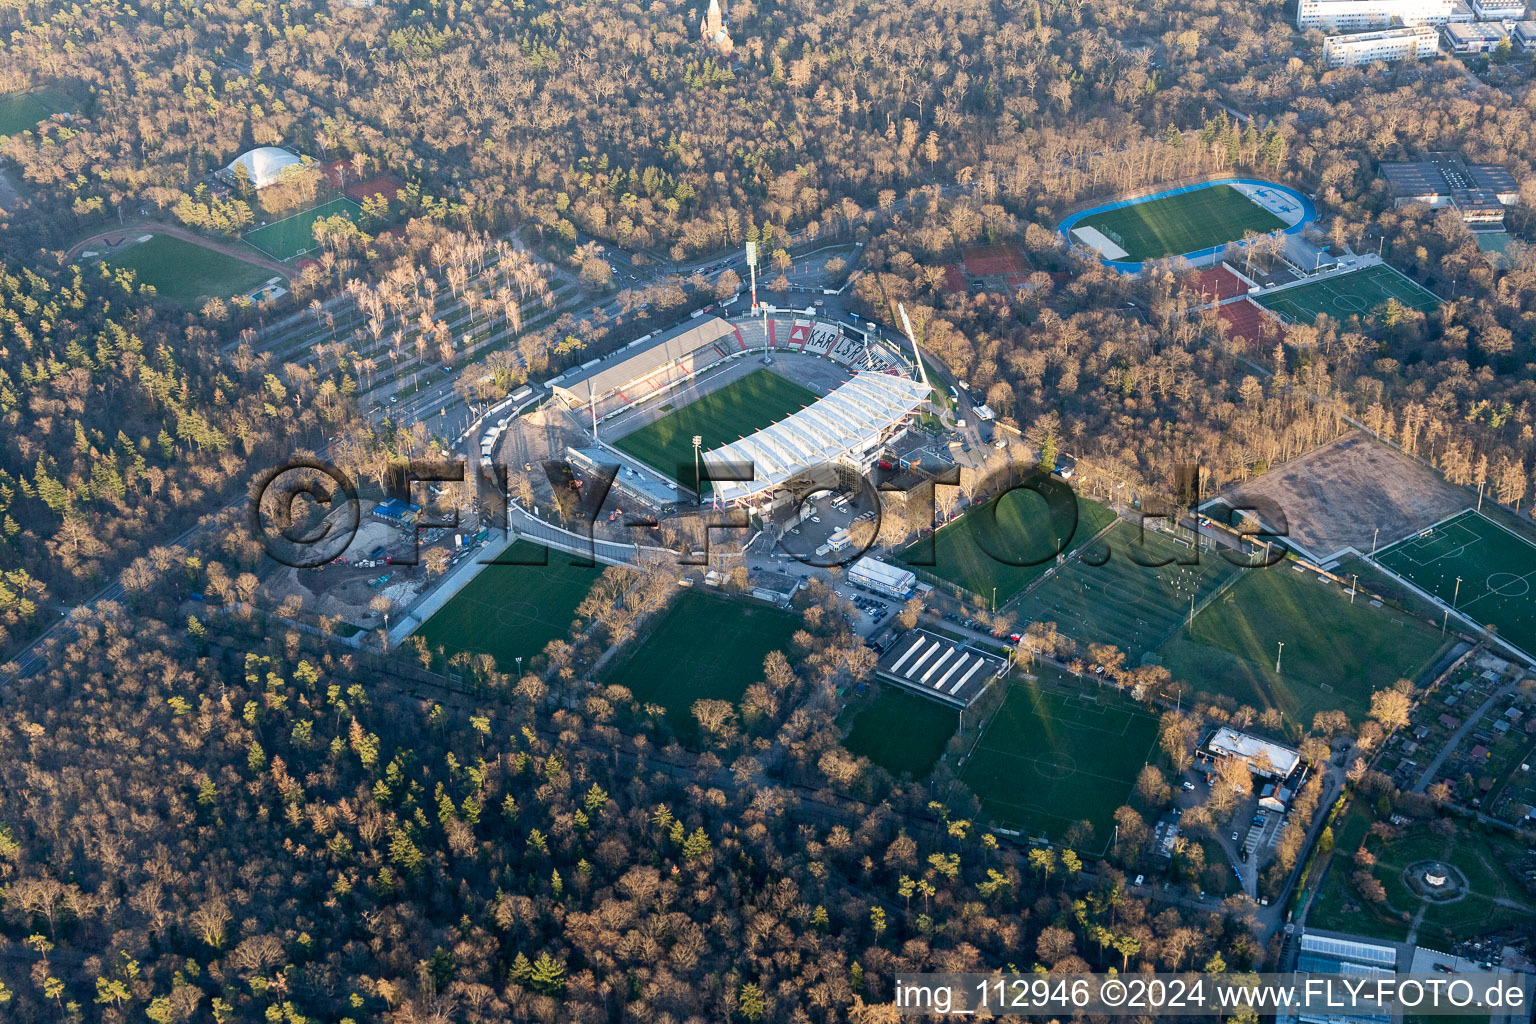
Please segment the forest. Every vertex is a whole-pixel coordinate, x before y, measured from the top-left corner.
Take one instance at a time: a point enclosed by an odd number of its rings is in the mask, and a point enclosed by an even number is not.
[[[910,970],[1259,969],[1274,960],[1243,900],[1158,909],[1128,891],[1156,815],[1202,724],[1257,721],[1255,709],[1202,701],[1162,718],[1159,753],[1116,818],[1123,840],[1106,859],[999,844],[941,769],[926,783],[895,780],[840,748],[833,693],[868,677],[869,657],[825,593],[790,651],[749,683],[742,715],[719,708],[702,748],[685,748],[622,688],[593,684],[578,666],[633,638],[658,604],[658,568],[605,573],[574,634],[516,678],[504,664],[459,664],[451,680],[426,650],[381,657],[337,645],[252,600],[267,564],[238,519],[252,477],[284,458],[328,446],[338,464],[376,487],[400,461],[448,450],[420,424],[370,419],[357,395],[400,362],[455,371],[474,402],[608,351],[740,281],[684,272],[621,291],[600,244],[663,268],[763,241],[781,275],[803,244],[836,237],[865,243],[854,302],[883,323],[904,302],[923,343],[1038,448],[1077,453],[1090,493],[1126,480],[1155,493],[1195,461],[1212,487],[1265,472],[1358,424],[1527,516],[1536,438],[1536,255],[1517,241],[1496,265],[1455,215],[1395,205],[1375,165],[1440,149],[1508,168],[1523,184],[1507,223],[1518,240],[1531,231],[1534,88],[1528,74],[1490,86],[1451,61],[1327,70],[1280,3],[743,1],[727,4],[730,58],[699,41],[701,5],[504,0],[250,3],[19,0],[0,9],[0,92],[58,89],[73,107],[1,142],[0,300],[0,659],[114,583],[30,676],[0,673],[0,1014],[16,1021],[891,1021],[890,978]],[[1062,248],[1053,225],[1074,206],[1133,189],[1230,171],[1259,172],[1316,195],[1326,241],[1383,255],[1447,303],[1373,328],[1323,319],[1251,342],[1229,337],[1172,265],[1130,280]],[[82,239],[154,221],[228,240],[256,214],[243,197],[212,198],[207,175],[251,146],[285,145],[340,167],[347,183],[390,174],[402,187],[368,202],[359,224],[326,223],[286,305],[175,307],[133,279],[74,261]],[[1031,268],[1012,292],[949,292],[943,272],[965,245],[1017,241]],[[1203,852],[1246,781],[1232,776],[1191,819],[1172,871],[1214,890],[1227,871]],[[266,345],[294,324],[347,321],[303,358]],[[1396,698],[1356,730],[1364,753],[1402,721]],[[1319,761],[1349,722],[1320,715],[1300,747]],[[486,356],[454,343],[464,323],[516,341]],[[1350,782],[1369,799],[1389,797],[1391,783],[1358,763]],[[1025,623],[1038,650],[1053,650],[1055,625]],[[273,198],[273,211],[308,196],[308,179]],[[1281,839],[1287,873],[1304,845],[1293,833]],[[557,308],[559,287],[579,287],[580,303]],[[219,611],[186,615],[191,593]]]

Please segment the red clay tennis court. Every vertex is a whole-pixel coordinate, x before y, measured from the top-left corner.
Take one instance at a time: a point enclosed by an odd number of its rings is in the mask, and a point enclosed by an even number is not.
[[[1228,336],[1242,339],[1250,344],[1254,344],[1262,340],[1269,329],[1279,329],[1277,325],[1256,305],[1251,300],[1243,299],[1236,302],[1231,302],[1218,307],[1218,314]]]
[[[1182,283],[1187,288],[1206,297],[1206,302],[1219,302],[1245,295],[1248,287],[1241,279],[1224,267],[1214,267],[1201,270],[1184,279]]]
[[[344,195],[360,203],[364,198],[377,194],[381,194],[390,201],[394,201],[398,190],[403,189],[403,185],[391,176],[387,175],[381,175],[363,182],[351,185],[344,189]]]
[[[1015,244],[996,244],[992,245],[963,247],[961,251],[962,259],[970,275],[981,277],[1025,273],[1029,270],[1029,265],[1020,247]]]

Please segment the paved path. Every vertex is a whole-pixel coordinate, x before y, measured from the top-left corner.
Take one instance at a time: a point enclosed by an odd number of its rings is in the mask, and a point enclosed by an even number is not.
[[[1487,699],[1462,725],[1447,741],[1413,787],[1412,793],[1423,794],[1434,778],[1436,773],[1447,758],[1458,746],[1491,706],[1498,700],[1515,691],[1516,685],[1512,683],[1504,686],[1491,695]]]

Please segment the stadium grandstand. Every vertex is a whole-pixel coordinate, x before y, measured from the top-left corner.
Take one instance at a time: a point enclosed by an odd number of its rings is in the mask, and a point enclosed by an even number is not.
[[[664,392],[733,355],[748,349],[737,327],[721,318],[713,316],[686,323],[670,331],[638,339],[611,358],[593,361],[563,375],[551,385],[555,395],[572,408],[588,415],[595,403],[599,421]]]
[[[878,661],[876,671],[879,678],[896,684],[926,697],[963,708],[972,703],[987,687],[990,682],[1006,673],[1009,663],[1003,658],[982,651],[968,643],[918,629],[903,633],[885,652]]]
[[[730,358],[761,350],[764,333],[770,350],[800,352],[831,360],[854,371],[871,370],[904,376],[910,368],[905,360],[857,328],[806,318],[768,317],[764,327],[750,326],[750,344],[741,326],[711,315],[632,342],[613,356],[589,362],[546,383],[559,399],[586,418],[596,405],[596,418],[602,422],[648,400],[654,399]]]
[[[860,372],[811,405],[743,439],[704,453],[703,460],[720,475],[728,474],[727,466],[752,465],[753,481],[716,480],[711,484],[716,501],[763,512],[793,500],[784,486],[809,468],[840,462],[866,472],[873,467],[882,446],[905,429],[908,418],[928,399],[931,388],[900,373]]]

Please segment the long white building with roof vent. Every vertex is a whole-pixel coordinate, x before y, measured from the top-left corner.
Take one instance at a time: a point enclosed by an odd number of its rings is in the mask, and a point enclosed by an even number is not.
[[[861,471],[871,468],[883,443],[905,428],[908,417],[929,398],[929,386],[894,373],[867,371],[858,373],[813,404],[745,438],[702,454],[716,479],[710,482],[713,494],[721,503],[763,510],[790,500],[783,486],[809,469],[839,462]],[[752,480],[741,481],[717,479],[750,465]]]

